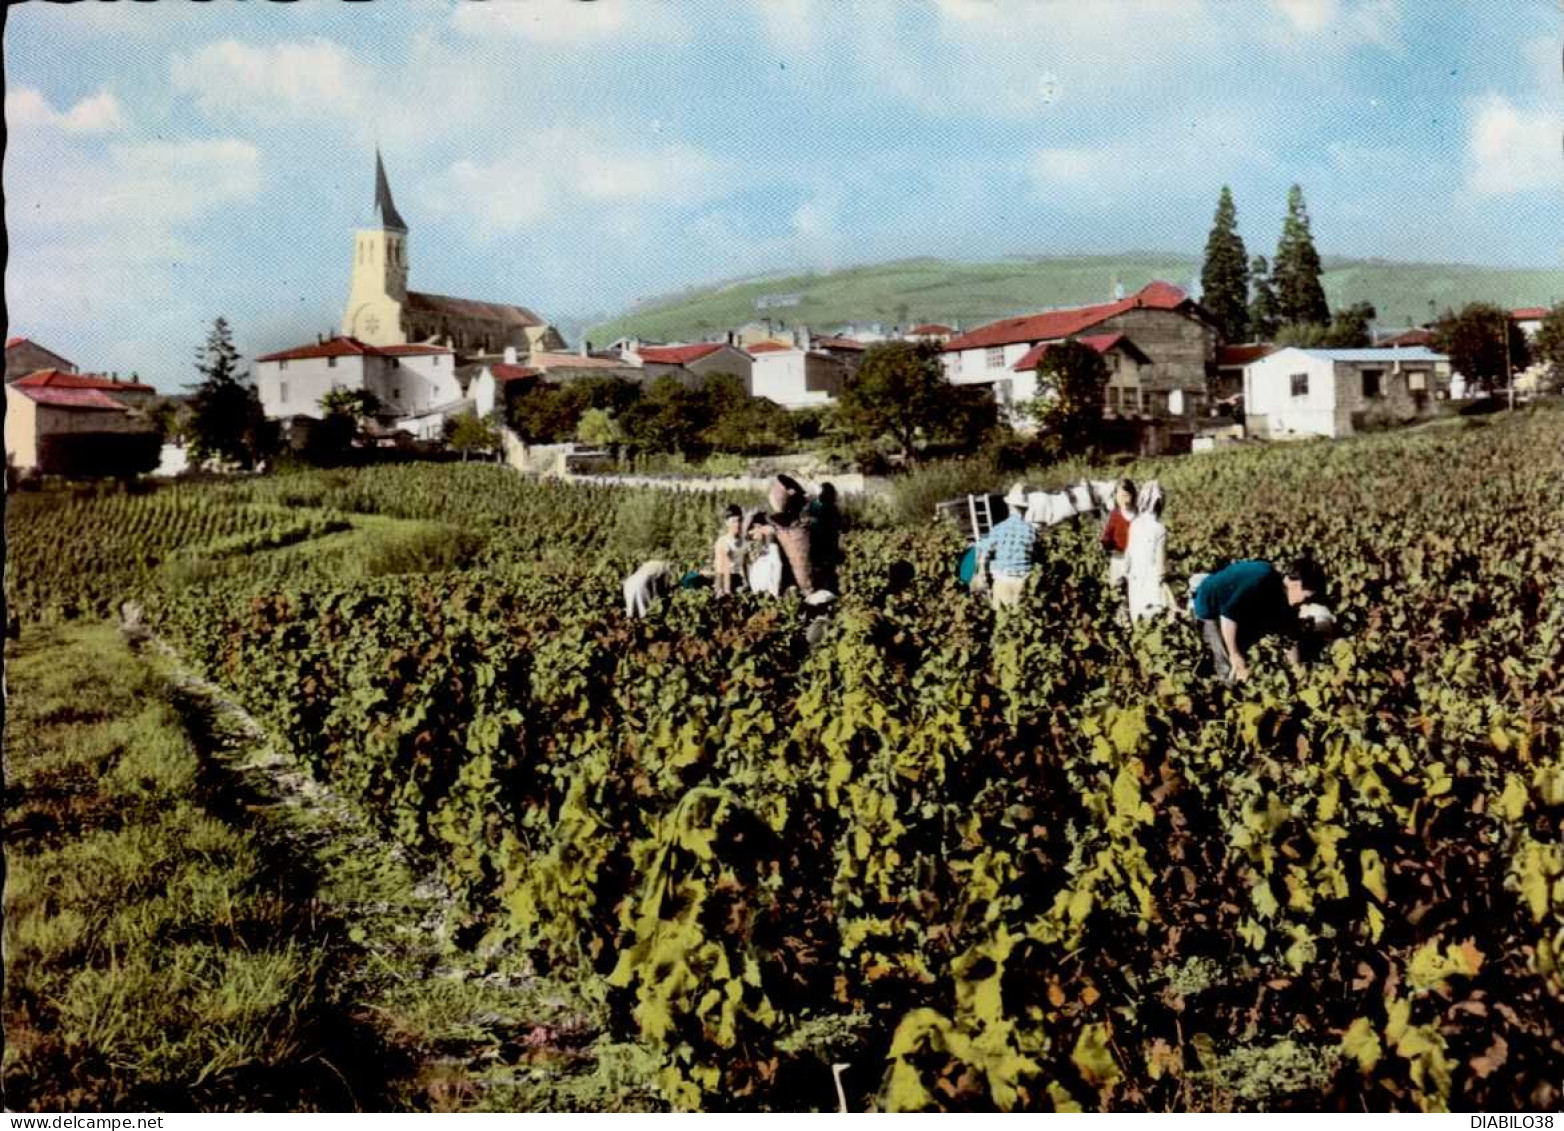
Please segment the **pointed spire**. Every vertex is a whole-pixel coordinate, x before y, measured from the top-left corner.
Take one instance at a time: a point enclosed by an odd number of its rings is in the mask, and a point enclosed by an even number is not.
[[[376,152],[376,194],[375,207],[383,227],[401,232],[405,234],[409,229],[395,207],[380,152],[377,145]]]

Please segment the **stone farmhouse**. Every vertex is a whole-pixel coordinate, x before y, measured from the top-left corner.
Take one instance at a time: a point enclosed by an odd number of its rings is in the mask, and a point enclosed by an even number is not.
[[[7,384],[27,375],[43,370],[55,370],[70,373],[78,372],[75,363],[25,337],[16,336],[8,339],[6,345],[6,371],[5,380]]]
[[[15,468],[49,474],[103,473],[137,462],[131,448],[155,452],[161,438],[141,410],[158,395],[152,386],[95,375],[46,368],[6,383],[5,447],[8,460]]]
[[[1085,336],[1113,345],[1104,349],[1119,410],[1165,420],[1173,418],[1191,423],[1206,412],[1209,375],[1216,357],[1217,330],[1208,313],[1177,287],[1157,280],[1122,300],[1082,307],[1056,310],[993,322],[951,337],[943,347],[947,378],[955,384],[990,387],[997,402],[1014,412],[1014,406],[1037,396],[1036,366],[1042,357],[1038,353],[1025,368],[1019,364],[1041,346]]]

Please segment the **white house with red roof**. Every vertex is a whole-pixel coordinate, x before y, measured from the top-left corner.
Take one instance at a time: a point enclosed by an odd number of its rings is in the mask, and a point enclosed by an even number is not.
[[[927,323],[912,327],[907,331],[906,336],[909,340],[943,343],[947,342],[955,333],[953,328],[944,324],[932,323]]]
[[[851,368],[846,362],[823,351],[806,348],[801,344],[759,343],[747,348],[753,359],[751,395],[768,399],[790,410],[830,405],[839,395]]]
[[[158,394],[151,386],[94,375],[45,369],[13,381],[6,385],[5,446],[8,460],[15,468],[65,474],[92,461],[104,471],[124,443],[143,443],[154,449],[158,443],[157,432],[139,409]]]
[[[334,337],[311,344],[265,354],[256,359],[256,383],[265,414],[270,418],[324,417],[319,400],[333,389],[367,390],[379,400],[389,416],[413,416],[463,397],[457,378],[454,352],[449,347],[413,344],[371,346],[353,337]]]
[[[951,337],[943,346],[947,378],[957,384],[989,386],[1000,404],[1013,405],[1036,397],[1035,362],[1032,371],[1017,371],[1018,364],[1037,346],[1085,336],[1116,339],[1122,357],[1134,360],[1137,396],[1141,412],[1159,418],[1192,416],[1203,409],[1207,398],[1207,378],[1215,359],[1217,331],[1208,313],[1177,287],[1156,280],[1134,294],[1112,302],[1050,311],[993,322]],[[1124,342],[1132,343],[1138,356],[1130,354]]]

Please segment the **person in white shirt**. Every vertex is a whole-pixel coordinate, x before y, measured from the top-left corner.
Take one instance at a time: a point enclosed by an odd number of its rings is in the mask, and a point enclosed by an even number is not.
[[[753,517],[746,531],[746,539],[752,543],[748,580],[749,588],[754,592],[779,597],[783,583],[784,565],[781,550],[775,538],[775,531],[769,519],[762,513]]]
[[[1153,479],[1141,488],[1132,520],[1129,524],[1128,539],[1124,557],[1124,575],[1127,581],[1127,598],[1131,619],[1136,622],[1165,614],[1173,607],[1165,582],[1167,531],[1161,517],[1165,503],[1165,495],[1158,482]]]

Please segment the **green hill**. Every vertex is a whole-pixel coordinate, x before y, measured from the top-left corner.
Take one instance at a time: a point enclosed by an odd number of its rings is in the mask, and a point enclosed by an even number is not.
[[[1130,252],[1122,255],[1007,259],[986,264],[920,258],[856,267],[828,273],[754,278],[720,283],[642,302],[628,312],[592,327],[585,336],[601,344],[629,335],[656,340],[698,339],[769,316],[777,322],[826,330],[851,322],[907,326],[931,321],[968,327],[1015,313],[1109,300],[1117,281],[1129,293],[1155,278],[1187,288],[1201,267],[1197,258],[1172,254]],[[1482,299],[1512,306],[1549,305],[1564,298],[1564,270],[1516,269],[1325,258],[1324,285],[1333,308],[1365,299],[1375,305],[1382,327],[1404,326],[1427,321],[1432,312]],[[757,307],[757,301],[776,296],[797,296],[795,305]]]

